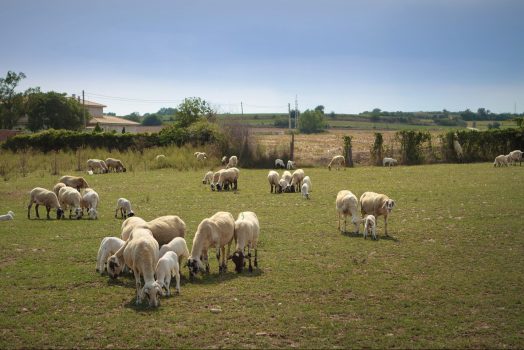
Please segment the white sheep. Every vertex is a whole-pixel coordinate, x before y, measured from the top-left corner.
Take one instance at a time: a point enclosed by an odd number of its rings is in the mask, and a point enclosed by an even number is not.
[[[139,227],[148,228],[147,223],[144,219],[141,218],[136,216],[132,216],[124,220],[121,226],[121,238],[125,241],[127,241],[132,231],[135,227]]]
[[[212,217],[202,220],[198,227],[193,240],[193,244],[190,256],[187,265],[189,269],[190,278],[200,271],[204,271],[209,272],[208,249],[214,247],[216,250],[216,256],[219,263],[219,272],[227,271],[227,257],[229,256],[230,248],[234,235],[234,230],[235,222],[231,213],[225,212],[217,212]],[[226,244],[228,246],[226,255],[225,248]]]
[[[177,254],[179,261],[180,265],[183,259],[189,259],[190,254],[185,239],[182,237],[175,237],[169,242],[160,246],[159,256],[162,257],[166,252],[171,251],[175,252]]]
[[[275,159],[275,168],[279,169],[277,168],[281,167],[279,168],[284,168],[286,167],[282,159]]]
[[[238,164],[238,160],[237,156],[231,156],[229,159],[228,163],[226,167],[226,168],[237,167]]]
[[[376,232],[376,219],[374,215],[366,215],[364,219],[364,231],[363,236],[364,234],[364,239],[366,239],[368,234],[369,234],[373,237],[372,238],[376,240],[377,239]]]
[[[214,173],[212,171],[208,171],[204,176],[202,180],[202,183],[205,184],[211,184],[211,183],[213,179],[213,175]]]
[[[67,176],[62,176],[59,180],[59,182],[63,183],[68,186],[71,187],[76,188],[79,192],[81,188],[86,188],[90,187],[84,178],[75,176],[65,175]]]
[[[298,169],[294,171],[292,175],[291,186],[295,188],[294,189],[295,192],[299,192],[301,189],[302,182],[305,176],[304,170],[302,169]]]
[[[55,208],[57,211],[57,219],[61,219],[64,215],[64,214],[57,196],[55,193],[44,188],[36,187],[30,191],[30,200],[28,206],[28,219],[30,219],[30,210],[33,204],[36,204],[35,209],[36,217],[39,218],[39,214],[38,209],[39,205],[45,205],[47,212],[47,219],[50,219],[50,214],[49,216],[50,209]]]
[[[397,165],[398,161],[396,159],[388,157],[384,157],[383,160],[383,166],[389,165],[390,167],[396,165]]]
[[[97,159],[88,159],[87,162],[87,166],[88,170],[90,170],[94,173],[107,173],[108,169],[106,164],[103,160]]]
[[[107,164],[108,171],[112,170],[112,169],[117,172],[126,172],[126,168],[123,164],[121,160],[113,158],[108,158],[105,160],[106,166]]]
[[[508,156],[504,155],[500,155],[496,157],[493,164],[494,167],[498,166],[500,167],[504,165],[504,166],[508,166]]]
[[[13,220],[14,218],[14,212],[12,211],[8,211],[8,213],[3,215],[0,215],[0,221],[6,221]]]
[[[210,187],[212,191],[215,191],[215,189],[219,179],[221,173],[227,169],[221,169],[219,170],[213,174],[212,183],[211,181]]]
[[[221,164],[225,166],[225,164],[226,166],[228,162],[228,158],[227,156],[223,156],[221,159]]]
[[[301,187],[301,192],[303,197],[307,199],[311,199],[309,197],[309,187],[308,183],[304,182]]]
[[[206,159],[207,159],[207,157],[206,153],[202,152],[201,152],[197,154],[196,159],[200,161],[202,161]]]
[[[292,175],[289,171],[285,170],[282,175],[281,180],[284,180],[286,184],[286,187],[282,187],[282,191],[287,192],[292,192],[293,187],[291,186],[292,176]],[[282,181],[281,185],[285,184]]]
[[[162,154],[160,154],[156,156],[155,159],[156,162],[163,162],[167,160],[166,156]]]
[[[79,219],[84,215],[81,208],[81,202],[82,198],[80,193],[77,189],[67,186],[60,189],[58,198],[61,206],[64,210],[69,209],[69,219],[73,218],[72,217],[72,211],[74,207],[76,217],[74,218]]]
[[[339,170],[340,166],[345,166],[345,157],[342,155],[337,155],[335,156],[334,156],[328,165],[328,169],[331,170],[332,166],[336,166],[336,169]]]
[[[238,183],[239,171],[236,167],[232,167],[227,169],[226,169],[219,174],[219,178],[217,183],[216,185],[217,191],[220,191],[224,189],[228,189],[230,185],[234,191],[238,189]]]
[[[456,154],[458,160],[461,161],[463,158],[463,151],[462,147],[456,138],[458,137],[456,133],[454,135],[453,143],[453,147]]]
[[[130,201],[125,198],[119,198],[117,201],[117,205],[115,211],[115,218],[117,218],[118,211],[120,210],[121,216],[121,218],[126,218],[131,217],[135,215],[131,207],[131,205]]]
[[[56,195],[58,199],[58,195],[61,188],[66,186],[67,185],[61,182],[60,182],[54,185],[56,186],[53,187],[53,191]]]
[[[172,251],[167,251],[164,255],[160,257],[157,263],[155,270],[156,278],[156,282],[161,288],[165,288],[167,291],[167,296],[170,296],[170,286],[171,278],[175,276],[176,282],[176,290],[177,294],[180,294],[180,269],[179,258],[176,253]]]
[[[388,236],[387,227],[387,223],[388,215],[390,215],[395,205],[395,201],[391,199],[385,194],[380,194],[373,192],[365,192],[361,195],[360,200],[361,211],[363,218],[365,214],[370,214],[376,217],[383,215],[385,223],[385,235]]]
[[[106,271],[106,263],[109,257],[117,252],[123,245],[125,241],[119,238],[115,237],[105,237],[101,241],[97,256],[96,271],[102,274]]]
[[[176,237],[185,237],[186,225],[184,221],[179,217],[175,215],[168,215],[159,217],[147,222],[147,228],[152,232],[153,236],[157,241],[160,246],[168,243]]]
[[[98,212],[97,212],[99,200],[99,196],[97,192],[92,189],[86,189],[81,199],[81,203],[82,211],[85,207],[88,211],[88,214],[91,220],[92,219],[98,219]]]
[[[247,246],[247,255],[249,262],[249,272],[254,271],[251,262],[251,250],[254,250],[254,266],[258,268],[257,244],[260,233],[260,225],[257,216],[254,212],[247,211],[245,212],[241,212],[234,224],[234,236],[236,243],[236,251],[229,257],[235,264],[235,269],[237,273],[241,273],[244,267],[245,249]]]
[[[279,189],[278,193],[282,193],[284,191],[288,191],[289,184],[285,179],[281,178],[279,181]]]
[[[516,162],[518,161],[519,162],[519,166],[521,166],[523,156],[523,152],[519,150],[515,150],[513,151],[512,151],[508,154],[510,163],[516,166]]]
[[[336,199],[336,207],[338,215],[338,228],[340,231],[340,216],[343,215],[344,217],[344,232],[346,232],[346,220],[347,216],[352,215],[352,223],[354,224],[356,232],[354,233],[359,234],[359,226],[361,221],[358,215],[358,201],[355,195],[351,191],[347,190],[342,190],[338,192]]]
[[[291,160],[288,160],[287,164],[286,169],[289,170],[295,169],[295,162]]]
[[[277,189],[278,187],[278,192],[280,192],[283,190],[280,188],[279,181],[280,177],[278,173],[276,171],[272,170],[270,170],[268,174],[268,181],[270,185],[270,193],[277,193]]]
[[[312,185],[311,180],[309,176],[305,176],[303,180],[303,183],[307,183],[308,185],[308,189],[310,193],[312,190]]]

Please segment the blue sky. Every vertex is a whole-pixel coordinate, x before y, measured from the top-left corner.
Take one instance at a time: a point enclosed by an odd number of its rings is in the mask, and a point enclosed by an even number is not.
[[[297,95],[300,110],[323,104],[328,112],[355,113],[376,108],[389,111],[454,110],[485,108],[495,112],[513,112],[515,104],[519,113],[524,110],[524,0],[317,0],[267,0],[263,1],[229,0],[156,1],[112,0],[69,1],[61,0],[1,0],[0,29],[3,35],[0,57],[0,74],[4,76],[9,69],[28,75],[19,88],[39,86],[45,91],[51,90],[78,94],[85,90],[87,98],[107,105],[106,111],[123,115],[136,111],[143,113],[156,111],[161,107],[176,107],[184,97],[197,96],[209,101],[221,112],[239,112],[241,100],[247,113],[284,112]]]

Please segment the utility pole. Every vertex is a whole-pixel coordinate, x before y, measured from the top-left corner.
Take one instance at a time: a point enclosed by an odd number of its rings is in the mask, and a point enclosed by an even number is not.
[[[297,129],[299,125],[299,121],[298,106],[298,98],[296,94],[295,101],[295,129]]]
[[[87,121],[85,111],[85,94],[83,89],[82,91],[82,99],[83,111],[84,127],[86,130],[87,128]]]
[[[288,115],[289,127],[287,128],[291,129],[291,114],[290,103],[288,103]]]
[[[241,102],[241,111],[242,117],[244,115],[243,108],[243,102]]]

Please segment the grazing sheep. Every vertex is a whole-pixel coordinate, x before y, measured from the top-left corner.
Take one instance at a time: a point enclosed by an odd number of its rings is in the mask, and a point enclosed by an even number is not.
[[[126,172],[126,169],[122,162],[118,159],[112,158],[107,158],[105,161],[106,164],[109,172],[112,168],[115,172]]]
[[[207,155],[204,153],[202,152],[200,153],[196,156],[197,160],[202,161],[206,159],[207,159]]]
[[[458,160],[461,161],[463,158],[463,151],[462,147],[456,138],[457,138],[457,134],[454,134],[453,145],[454,150],[456,154]]]
[[[225,164],[226,166],[228,162],[228,158],[227,156],[223,156],[221,159],[221,164],[225,166]]]
[[[72,217],[72,211],[74,207],[76,217],[74,218],[79,219],[84,215],[81,208],[81,204],[82,198],[80,192],[74,188],[66,186],[60,189],[58,198],[61,206],[64,210],[69,209],[69,219],[73,218]]]
[[[118,211],[120,210],[121,216],[121,218],[126,218],[131,217],[135,215],[131,208],[131,204],[130,201],[125,198],[119,198],[117,201],[117,205],[115,211],[115,218],[117,218]]]
[[[35,209],[36,217],[39,218],[39,214],[38,209],[39,205],[45,205],[47,212],[47,219],[51,219],[49,213],[51,208],[55,208],[57,211],[57,219],[63,218],[64,213],[59,202],[57,195],[53,192],[43,188],[37,187],[30,191],[30,200],[28,206],[28,219],[30,219],[30,210],[34,202],[36,204]]]
[[[275,168],[279,169],[277,168],[281,167],[279,168],[284,168],[286,167],[282,159],[276,159],[275,162]]]
[[[79,192],[81,188],[86,188],[90,187],[84,178],[75,176],[71,176],[67,175],[66,176],[62,176],[59,180],[59,182],[63,183],[68,186],[71,187],[76,188]]]
[[[175,252],[177,255],[179,264],[181,264],[183,258],[189,259],[190,254],[185,239],[182,237],[174,237],[169,243],[161,245],[159,255],[161,258],[166,252],[171,251]]]
[[[164,287],[167,291],[167,296],[170,296],[170,286],[171,278],[175,276],[176,282],[176,291],[178,295],[180,292],[180,269],[179,258],[176,253],[172,251],[167,251],[164,255],[160,257],[158,261],[155,270],[156,278],[156,282],[162,290]]]
[[[280,178],[279,174],[275,171],[274,170],[270,170],[268,174],[268,181],[270,185],[270,193],[277,193],[277,186],[278,188],[278,189],[279,194],[282,190],[279,184],[279,180]]]
[[[168,215],[159,217],[147,222],[147,228],[152,232],[153,236],[157,241],[160,246],[168,243],[176,237],[185,237],[186,225],[184,221],[179,217],[175,215]]]
[[[500,167],[504,165],[504,166],[508,166],[508,156],[504,155],[500,155],[496,157],[493,164],[494,167],[498,166]]]
[[[119,238],[115,237],[105,237],[101,241],[97,256],[96,271],[102,274],[106,271],[106,263],[109,257],[114,254],[124,245],[125,241]]]
[[[223,189],[227,189],[230,184],[234,190],[237,190],[238,186],[239,169],[232,167],[227,169],[226,169],[219,174],[219,178],[217,183],[216,185],[217,191],[221,191]]]
[[[307,183],[308,185],[308,190],[311,191],[312,191],[312,185],[311,180],[309,176],[305,176],[303,180],[303,183]]]
[[[227,169],[221,169],[219,170],[213,174],[213,176],[212,181],[210,185],[212,191],[215,191],[216,185],[217,184],[221,173]]]
[[[383,215],[385,223],[385,235],[388,236],[387,227],[387,221],[388,215],[390,215],[395,205],[395,201],[391,199],[385,194],[380,194],[373,192],[364,192],[360,198],[361,211],[362,215],[369,214],[373,215],[377,218],[379,216]]]
[[[7,212],[9,213],[2,215],[0,215],[0,221],[6,221],[13,220],[14,218],[14,212],[10,211]]]
[[[53,191],[56,195],[58,199],[58,195],[61,188],[66,186],[67,185],[61,182],[60,182],[54,185],[56,186],[53,187]]]
[[[398,163],[396,159],[387,157],[384,157],[383,160],[383,166],[389,165],[390,167],[396,165]]]
[[[288,171],[287,170],[283,172],[281,179],[286,181],[286,187],[282,187],[282,191],[287,192],[293,192],[292,189],[295,189],[291,185],[292,178],[292,174]]]
[[[512,151],[508,154],[510,163],[516,166],[516,162],[518,161],[519,162],[519,166],[521,166],[523,156],[523,152],[519,150],[515,150],[513,151]]]
[[[244,267],[245,249],[247,246],[247,255],[249,262],[249,272],[254,271],[251,262],[251,250],[254,249],[254,266],[258,268],[257,251],[257,244],[260,232],[260,225],[257,216],[254,212],[247,211],[245,212],[241,212],[234,224],[234,235],[236,243],[236,251],[229,257],[235,264],[235,270],[237,273],[241,273]]]
[[[81,199],[81,205],[82,211],[85,207],[88,211],[88,214],[91,220],[92,219],[98,219],[98,214],[97,212],[99,200],[99,196],[97,192],[91,189],[86,189],[85,193],[84,194]]]
[[[298,169],[294,171],[292,175],[291,186],[294,187],[294,191],[298,193],[299,192],[301,188],[302,182],[305,176],[303,169]]]
[[[229,159],[228,163],[225,169],[233,167],[237,167],[238,163],[238,159],[237,156],[231,156]]]
[[[336,207],[338,214],[338,228],[340,231],[340,219],[341,213],[344,217],[344,232],[346,232],[346,220],[347,216],[352,215],[352,223],[354,224],[356,232],[354,233],[359,234],[359,226],[361,221],[358,215],[358,201],[355,195],[351,191],[347,190],[342,190],[338,192],[336,199]]]
[[[157,162],[166,161],[167,159],[165,155],[161,154],[159,156],[158,154],[155,158],[156,163]]]
[[[364,234],[364,239],[366,239],[368,234],[372,235],[372,238],[376,240],[377,239],[376,232],[376,219],[374,215],[367,215],[364,219],[364,231],[363,236]]]
[[[295,169],[295,162],[291,160],[288,160],[287,164],[286,169],[289,170]]]
[[[284,191],[288,192],[289,184],[286,180],[282,178],[282,179],[279,180],[279,186],[278,193],[282,193]]]
[[[214,173],[212,171],[208,171],[204,176],[202,180],[202,183],[205,184],[211,184],[211,183],[213,179],[213,175]]]
[[[306,199],[310,199],[309,196],[309,187],[308,183],[304,182],[302,185],[301,190],[302,196],[306,198]]]
[[[234,235],[235,222],[233,216],[227,212],[217,212],[211,217],[202,220],[198,227],[193,240],[193,244],[190,256],[187,263],[190,277],[193,277],[196,273],[205,271],[209,273],[208,249],[212,247],[216,248],[216,256],[219,263],[219,272],[227,271],[227,262],[226,258],[229,256],[230,248]],[[228,245],[227,254],[225,252],[225,245]]]
[[[97,159],[88,159],[87,162],[87,166],[88,170],[90,170],[94,173],[107,173],[108,169],[106,164],[103,160]]]
[[[144,219],[141,218],[136,216],[132,216],[123,221],[121,228],[121,238],[125,241],[127,241],[131,233],[134,228],[139,227],[148,228],[147,223]]]
[[[336,169],[339,170],[340,166],[345,166],[345,157],[342,155],[338,155],[334,156],[328,165],[328,168],[330,171],[332,166],[336,166]]]

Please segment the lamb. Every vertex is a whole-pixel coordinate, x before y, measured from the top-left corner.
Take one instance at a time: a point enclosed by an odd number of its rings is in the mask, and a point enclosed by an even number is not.
[[[58,195],[61,188],[66,186],[67,185],[61,182],[60,182],[54,185],[56,186],[53,187],[53,191],[56,195],[58,199]]]
[[[2,215],[0,215],[0,221],[5,221],[14,220],[14,212],[10,211],[7,212],[9,213]]]
[[[356,232],[354,233],[359,234],[359,226],[361,221],[358,215],[358,202],[356,197],[351,191],[347,190],[342,190],[338,192],[336,199],[336,207],[338,214],[338,228],[340,231],[340,219],[341,213],[344,217],[344,231],[340,232],[346,232],[346,220],[347,216],[352,215],[352,223],[354,224]]]
[[[67,176],[62,176],[59,180],[59,182],[63,183],[68,186],[71,187],[76,188],[79,192],[81,188],[86,188],[90,187],[84,178],[80,177],[65,175]]]
[[[221,164],[225,166],[225,164],[226,166],[228,162],[228,158],[227,156],[223,156],[221,159]]]
[[[107,164],[108,171],[112,170],[112,169],[116,171],[117,172],[126,172],[126,169],[121,160],[113,158],[108,158],[105,160],[106,166]]]
[[[117,201],[117,205],[115,211],[115,218],[117,218],[118,211],[120,210],[121,216],[121,218],[127,218],[131,217],[135,215],[132,209],[131,210],[131,205],[130,201],[125,198],[119,198]]]
[[[249,262],[249,272],[254,271],[251,262],[251,250],[254,249],[254,266],[258,268],[257,248],[257,244],[260,233],[260,225],[257,216],[254,212],[247,211],[245,212],[241,212],[234,224],[234,235],[236,243],[236,249],[232,256],[228,257],[235,263],[235,270],[237,273],[241,273],[244,267],[245,249],[247,246],[247,255]]]
[[[294,171],[292,175],[291,186],[296,188],[294,190],[295,192],[299,192],[301,188],[302,182],[304,178],[305,174],[303,170],[304,169],[298,169]]]
[[[302,196],[306,198],[306,199],[310,199],[309,196],[309,187],[308,183],[304,182],[302,185],[301,190]]]
[[[158,261],[155,270],[156,278],[156,282],[160,287],[161,289],[164,288],[167,290],[167,296],[170,296],[170,286],[171,278],[175,276],[176,282],[176,291],[178,295],[180,292],[180,269],[179,258],[176,253],[172,251],[167,251]]]
[[[229,184],[230,185],[232,186],[234,190],[237,190],[238,186],[239,169],[235,168],[234,166],[223,171],[219,174],[219,178],[217,183],[216,185],[217,191],[221,191],[223,189],[227,189]]]
[[[508,154],[510,163],[516,166],[516,162],[518,161],[519,162],[519,166],[521,166],[523,156],[523,152],[519,150],[515,150],[513,151],[512,151]]]
[[[226,169],[229,168],[233,167],[237,167],[238,161],[238,160],[237,156],[231,156],[229,159],[228,163],[226,167]]]
[[[282,187],[282,191],[287,192],[292,192],[293,187],[291,186],[292,174],[287,170],[283,172],[281,179],[285,181],[285,186],[286,187]],[[284,185],[284,182],[281,181],[281,186]]]
[[[88,214],[91,220],[92,219],[98,219],[98,214],[97,212],[99,200],[99,196],[97,192],[91,189],[86,189],[85,193],[84,194],[81,199],[81,203],[82,211],[84,208],[88,209]]]
[[[212,181],[210,186],[212,191],[214,191],[216,187],[216,183],[217,184],[221,173],[227,169],[221,169],[219,170],[213,174],[213,176]]]
[[[377,240],[376,231],[376,219],[374,215],[366,215],[364,219],[364,231],[363,236],[364,234],[364,239],[366,239],[368,234],[371,234],[373,239]]]
[[[63,217],[64,213],[59,202],[57,195],[53,192],[43,188],[37,187],[30,191],[30,200],[28,206],[28,219],[30,219],[30,210],[34,202],[36,204],[35,209],[36,217],[39,218],[39,214],[38,209],[39,205],[45,205],[47,212],[47,219],[51,219],[49,213],[51,208],[55,208],[57,212],[57,219],[61,219]]]
[[[398,163],[396,159],[387,157],[384,157],[383,160],[383,166],[389,165],[390,167],[396,165]]]
[[[147,228],[152,232],[153,236],[157,241],[160,246],[168,243],[176,237],[185,237],[186,225],[184,221],[175,215],[167,215],[159,217],[147,222]]]
[[[312,185],[311,180],[309,176],[305,176],[303,180],[303,183],[307,183],[308,185],[308,190],[311,191],[312,189]]]
[[[94,173],[106,173],[108,172],[108,168],[106,164],[103,160],[97,159],[88,159],[87,162],[87,166],[88,170],[90,170]]]
[[[214,173],[212,171],[208,171],[204,176],[202,180],[202,183],[205,184],[211,184],[211,183],[213,179],[213,175]]]
[[[161,257],[167,252],[172,251],[176,253],[178,257],[179,264],[181,264],[183,258],[189,259],[190,254],[185,239],[182,237],[174,237],[169,243],[161,245],[159,255]]]
[[[228,212],[217,212],[212,217],[202,220],[198,227],[193,240],[193,244],[190,256],[187,263],[189,270],[189,274],[192,279],[199,271],[204,271],[209,272],[208,249],[213,246],[216,250],[216,256],[219,263],[219,272],[227,271],[227,260],[234,235],[235,222],[233,216]],[[225,245],[228,245],[227,254],[225,252]],[[222,262],[220,261],[222,256]]]
[[[270,193],[277,193],[277,188],[278,186],[278,191],[279,193],[282,192],[282,188],[280,187],[279,182],[280,177],[278,173],[276,171],[272,170],[270,170],[268,174],[268,181],[270,185]]]
[[[115,237],[105,237],[101,241],[97,256],[96,272],[103,274],[106,270],[106,263],[109,257],[114,254],[124,245],[125,241],[119,238]]]
[[[504,166],[508,166],[508,156],[504,155],[500,155],[496,157],[493,164],[494,167],[498,166],[500,167],[504,165]]]
[[[123,221],[121,228],[121,236],[122,240],[127,241],[131,233],[134,228],[139,227],[148,228],[147,223],[144,219],[141,218],[136,216],[132,216]]]
[[[275,168],[279,169],[277,168],[281,167],[279,168],[284,168],[286,167],[282,159],[276,159],[275,162]]]
[[[385,223],[385,235],[388,236],[387,227],[387,221],[388,215],[390,215],[395,205],[395,201],[391,199],[385,194],[380,194],[373,192],[365,192],[361,195],[360,199],[361,211],[363,217],[366,214],[370,214],[376,217],[383,215]]]
[[[286,168],[287,170],[291,170],[295,168],[295,162],[290,160],[288,160]]]
[[[336,166],[336,169],[339,170],[340,166],[345,166],[345,157],[342,155],[338,155],[334,156],[328,165],[328,168],[330,171],[332,166]]]
[[[79,191],[74,188],[66,186],[60,189],[58,198],[61,206],[64,210],[69,208],[69,219],[73,218],[72,217],[72,210],[74,207],[76,219],[81,219],[83,213],[81,208],[81,204],[82,198]]]

